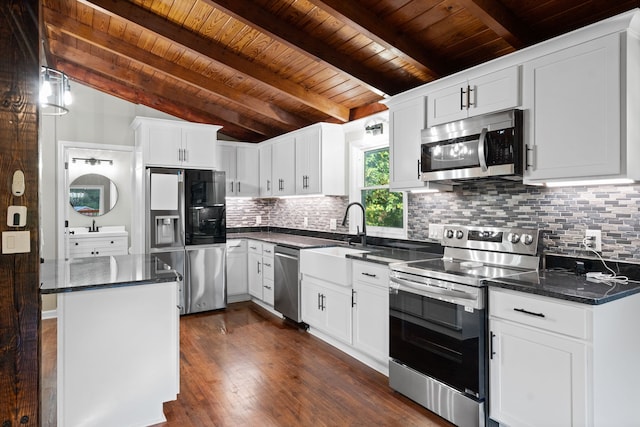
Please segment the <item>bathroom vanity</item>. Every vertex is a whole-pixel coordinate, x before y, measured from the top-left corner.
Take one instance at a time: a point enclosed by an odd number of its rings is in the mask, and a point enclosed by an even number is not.
[[[128,253],[128,234],[124,226],[105,226],[100,228],[95,232],[89,231],[87,227],[76,227],[70,228],[68,240],[69,247],[68,254],[69,258],[76,258],[102,256],[125,255]]]

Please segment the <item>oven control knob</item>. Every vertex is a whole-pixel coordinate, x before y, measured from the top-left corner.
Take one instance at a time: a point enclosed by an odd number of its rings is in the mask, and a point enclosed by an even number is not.
[[[513,244],[517,244],[520,239],[520,236],[516,233],[509,233],[507,237],[508,241]]]
[[[531,245],[533,242],[533,236],[529,234],[523,234],[521,237],[522,242],[526,245]]]
[[[446,230],[446,237],[450,239],[454,237],[454,231],[450,229],[448,230]]]
[[[464,236],[464,234],[462,230],[457,230],[456,233],[456,238],[458,239],[462,239]]]

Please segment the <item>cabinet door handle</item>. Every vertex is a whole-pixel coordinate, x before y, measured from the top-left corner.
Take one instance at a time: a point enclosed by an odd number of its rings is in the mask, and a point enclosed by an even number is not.
[[[468,107],[464,104],[464,100],[466,92],[462,86],[460,89],[460,111]]]
[[[417,179],[420,180],[421,178],[421,161],[419,158],[417,161]]]
[[[532,169],[533,165],[533,164],[529,162],[529,153],[531,152],[532,156],[534,153],[533,154],[534,149],[532,148],[530,148],[529,144],[525,144],[525,171],[529,170],[530,166]]]
[[[79,244],[80,243],[76,242],[75,245],[78,246]]]
[[[183,161],[188,162],[188,153],[187,149],[183,149]]]
[[[178,150],[178,159],[181,163],[182,159],[182,150],[180,147]]]
[[[323,312],[326,308],[325,301],[326,296],[323,293],[322,296],[322,310]]]
[[[490,359],[493,359],[493,357],[496,353],[494,350],[494,338],[496,335],[492,332],[490,332]]]
[[[377,276],[378,275],[370,273],[364,272],[361,273],[361,274],[368,277],[376,278]]]
[[[475,103],[472,103],[471,100],[471,92],[475,92],[477,90],[472,88],[468,84],[467,89],[467,108],[468,110],[471,106],[475,106]],[[475,101],[477,101],[477,92],[475,95]]]
[[[271,264],[263,262],[263,265],[267,267],[271,267]]]
[[[259,275],[261,271],[260,268],[260,264],[262,263],[258,262],[257,263],[257,272]]]
[[[534,316],[542,318],[543,318],[547,317],[542,313],[537,313],[533,312],[520,308],[514,308],[513,310],[517,312],[518,312]]]
[[[269,290],[271,290],[271,287],[267,285],[264,285],[265,288]]]
[[[266,190],[269,191],[271,190],[270,186],[271,182],[270,180],[266,180]]]
[[[321,295],[319,292],[317,295],[318,297],[318,301],[317,299],[318,305],[318,309],[320,310],[322,309],[321,300]]]
[[[112,244],[114,244],[114,241],[109,242]]]
[[[237,192],[240,193],[241,193],[241,182],[238,182],[237,185]]]
[[[354,307],[356,306],[356,291],[352,289],[352,299],[351,306]]]

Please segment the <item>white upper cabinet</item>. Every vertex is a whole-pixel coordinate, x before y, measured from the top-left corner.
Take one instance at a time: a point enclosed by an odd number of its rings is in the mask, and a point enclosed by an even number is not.
[[[519,66],[513,66],[492,73],[462,81],[429,94],[429,99],[427,123],[429,127],[470,117],[514,108],[520,105],[520,91]]]
[[[395,190],[403,190],[420,187],[424,185],[421,180],[420,172],[421,131],[425,126],[425,97],[418,97],[398,104],[389,105],[390,135],[389,147],[390,151],[390,189]]]
[[[136,117],[131,125],[136,135],[136,145],[142,154],[144,165],[155,166],[213,169],[215,164],[217,133],[221,126],[200,124],[178,121],[140,117]]]
[[[295,148],[296,164],[296,194],[315,194],[320,193],[321,189],[320,181],[321,177],[321,150],[322,150],[320,138],[321,129],[315,128],[309,128],[296,134],[295,140],[296,150]]]
[[[272,147],[272,176],[273,196],[295,195],[295,137],[289,134],[277,139]]]
[[[346,154],[342,126],[322,123],[305,128],[295,133],[295,158],[296,194],[346,195],[346,185],[345,181],[346,169]]]
[[[640,156],[640,134],[637,115],[640,93],[638,78],[640,71],[640,40],[624,31],[602,37],[545,55],[525,63],[523,68],[524,94],[523,103],[528,115],[525,121],[526,126],[527,166],[524,177],[526,183],[588,179],[629,178],[639,179],[637,160]]]
[[[271,174],[261,166],[260,179],[260,195],[264,197],[278,196],[316,194],[331,195],[346,195],[346,151],[343,131],[341,125],[320,123],[273,139],[261,146],[261,165],[267,164],[270,155],[271,161]]]
[[[225,171],[225,176],[226,188],[225,186],[226,197],[231,197],[236,196],[235,192],[236,162],[237,152],[235,147],[227,145],[219,144],[218,146],[216,170]]]
[[[258,188],[259,172],[259,154],[256,145],[236,142],[219,142],[217,156],[217,169],[225,172],[226,188],[226,197],[257,197],[259,194]]]
[[[272,144],[267,144],[259,146],[259,197],[270,197],[273,195],[272,172]]]

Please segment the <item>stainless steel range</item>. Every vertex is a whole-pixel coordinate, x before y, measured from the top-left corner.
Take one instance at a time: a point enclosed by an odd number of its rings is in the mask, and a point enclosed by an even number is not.
[[[389,381],[392,388],[459,426],[484,426],[488,421],[485,407],[488,385],[486,286],[484,280],[538,270],[539,263],[539,246],[541,240],[539,230],[446,225],[442,242],[445,247],[443,258],[439,259],[392,264],[390,279],[390,354]]]

